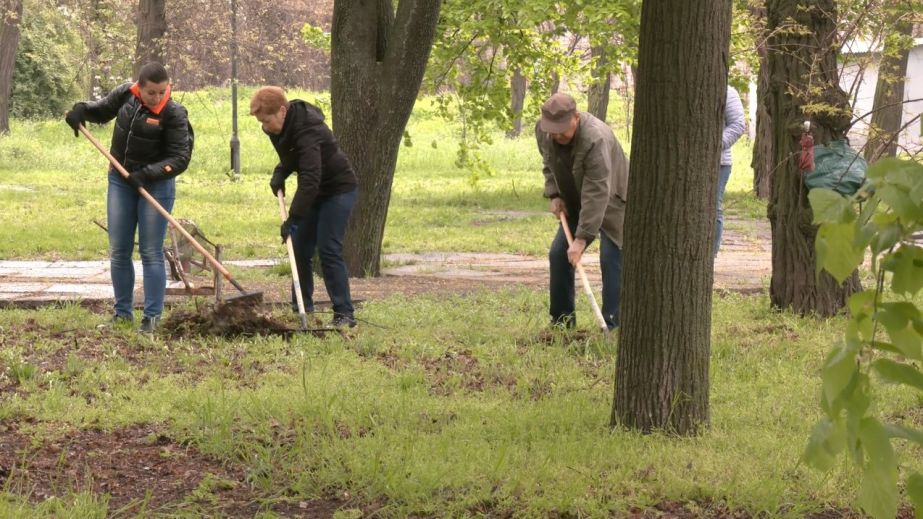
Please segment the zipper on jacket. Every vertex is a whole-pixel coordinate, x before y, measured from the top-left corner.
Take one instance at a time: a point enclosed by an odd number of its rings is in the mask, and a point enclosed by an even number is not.
[[[128,133],[126,137],[125,152],[123,162],[127,162],[129,157],[130,141],[132,137],[133,131],[134,123],[137,117],[144,105],[139,101],[139,105],[136,109],[129,122]]]

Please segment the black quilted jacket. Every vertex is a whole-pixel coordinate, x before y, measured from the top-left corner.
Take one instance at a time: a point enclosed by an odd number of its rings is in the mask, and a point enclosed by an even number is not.
[[[136,88],[128,82],[114,89],[103,99],[86,103],[85,117],[89,122],[105,123],[115,118],[115,125],[109,152],[130,172],[143,168],[149,181],[157,181],[174,177],[187,169],[192,152],[193,136],[186,109],[167,96],[164,102],[152,109],[145,107],[136,93]]]

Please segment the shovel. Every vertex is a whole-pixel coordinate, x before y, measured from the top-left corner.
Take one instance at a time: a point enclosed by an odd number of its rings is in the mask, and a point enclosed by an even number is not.
[[[300,283],[296,262],[293,244],[291,234],[286,238],[286,242],[292,275],[294,289],[300,319],[301,323],[302,331],[308,331],[308,325]],[[284,223],[288,217],[284,199],[284,195],[280,189],[277,194],[279,204],[280,215]]]
[[[142,187],[137,192],[143,197],[182,235],[223,275],[225,279],[241,292],[241,295],[225,299],[221,304],[232,304],[253,305],[262,303],[263,292],[248,292],[231,276],[230,272],[185,230],[179,222],[154,199],[147,190]],[[129,178],[129,174],[121,164],[88,132],[84,126],[80,125],[79,130],[108,160],[125,179]]]
[[[584,290],[587,295],[597,322],[604,334],[608,334],[608,327],[594,296],[588,279],[582,266],[578,261],[576,269],[581,279]],[[566,217],[562,210],[559,216],[565,235],[569,245],[573,244],[573,237],[567,222]]]

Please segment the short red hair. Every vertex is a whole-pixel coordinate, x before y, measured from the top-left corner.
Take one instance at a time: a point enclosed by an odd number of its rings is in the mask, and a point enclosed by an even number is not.
[[[250,107],[250,115],[256,116],[262,114],[276,114],[283,106],[287,106],[288,102],[284,90],[276,86],[266,86],[258,89],[254,94],[251,100]]]

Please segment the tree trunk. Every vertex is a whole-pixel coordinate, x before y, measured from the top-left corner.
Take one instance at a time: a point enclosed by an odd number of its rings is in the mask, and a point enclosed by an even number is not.
[[[527,79],[522,73],[520,68],[515,68],[511,80],[511,98],[512,128],[505,134],[509,138],[516,138],[521,134],[522,124],[522,114],[527,88]]]
[[[164,38],[167,28],[166,17],[165,0],[140,0],[139,5],[137,23],[137,42],[134,72],[136,77],[142,65],[153,61],[164,64]]]
[[[769,298],[773,307],[790,310],[801,315],[833,316],[844,306],[849,296],[860,288],[857,273],[840,285],[826,272],[816,275],[815,237],[817,232],[797,158],[803,120],[811,120],[815,144],[827,143],[844,135],[851,119],[847,94],[838,87],[837,57],[834,43],[836,36],[836,0],[817,0],[806,9],[802,0],[768,0],[767,4],[767,31],[772,35],[769,39],[769,56],[770,90],[766,104],[772,123],[773,147],[773,169],[771,195],[767,210],[772,229],[772,275]],[[810,107],[822,104],[836,111],[822,110],[810,112]],[[791,28],[792,21],[803,26],[800,31]],[[784,24],[790,29],[777,31]]]
[[[770,195],[771,179],[773,164],[772,127],[766,105],[769,95],[769,77],[768,54],[765,31],[760,30],[756,37],[757,41],[756,51],[759,61],[759,68],[756,93],[757,98],[756,123],[755,121],[756,135],[754,142],[751,165],[754,173],[753,187],[755,195],[762,199],[768,199]],[[751,12],[754,17],[760,19],[765,23],[766,13],[765,8],[759,7],[751,7]]]
[[[441,4],[441,0],[400,0],[395,14],[390,0],[335,0],[331,36],[331,100],[334,129],[359,178],[359,197],[348,228],[345,245],[345,257],[351,276],[376,276],[380,274],[381,247],[399,147],[422,80],[432,44]]]
[[[902,123],[905,79],[909,60],[910,46],[903,45],[903,38],[912,38],[912,23],[906,18],[896,24],[895,32],[886,38],[883,55],[880,64],[869,130],[869,135],[865,150],[865,158],[870,163],[882,157],[895,157],[898,147],[898,136]]]
[[[9,122],[10,104],[12,89],[12,78],[15,67],[16,56],[20,37],[20,25],[23,7],[21,0],[0,0],[0,135],[8,133],[10,129]]]
[[[611,81],[611,74],[608,67],[608,59],[605,52],[605,47],[599,46],[593,48],[591,52],[597,59],[592,81],[589,87],[588,96],[588,109],[587,111],[602,121],[606,122],[609,101]]]
[[[662,430],[691,435],[709,423],[709,372],[714,223],[716,211],[717,169],[720,157],[728,68],[731,7],[729,2],[702,0],[664,0],[642,3],[638,70],[625,233],[621,327],[615,378],[615,394],[611,423],[645,431]]]

